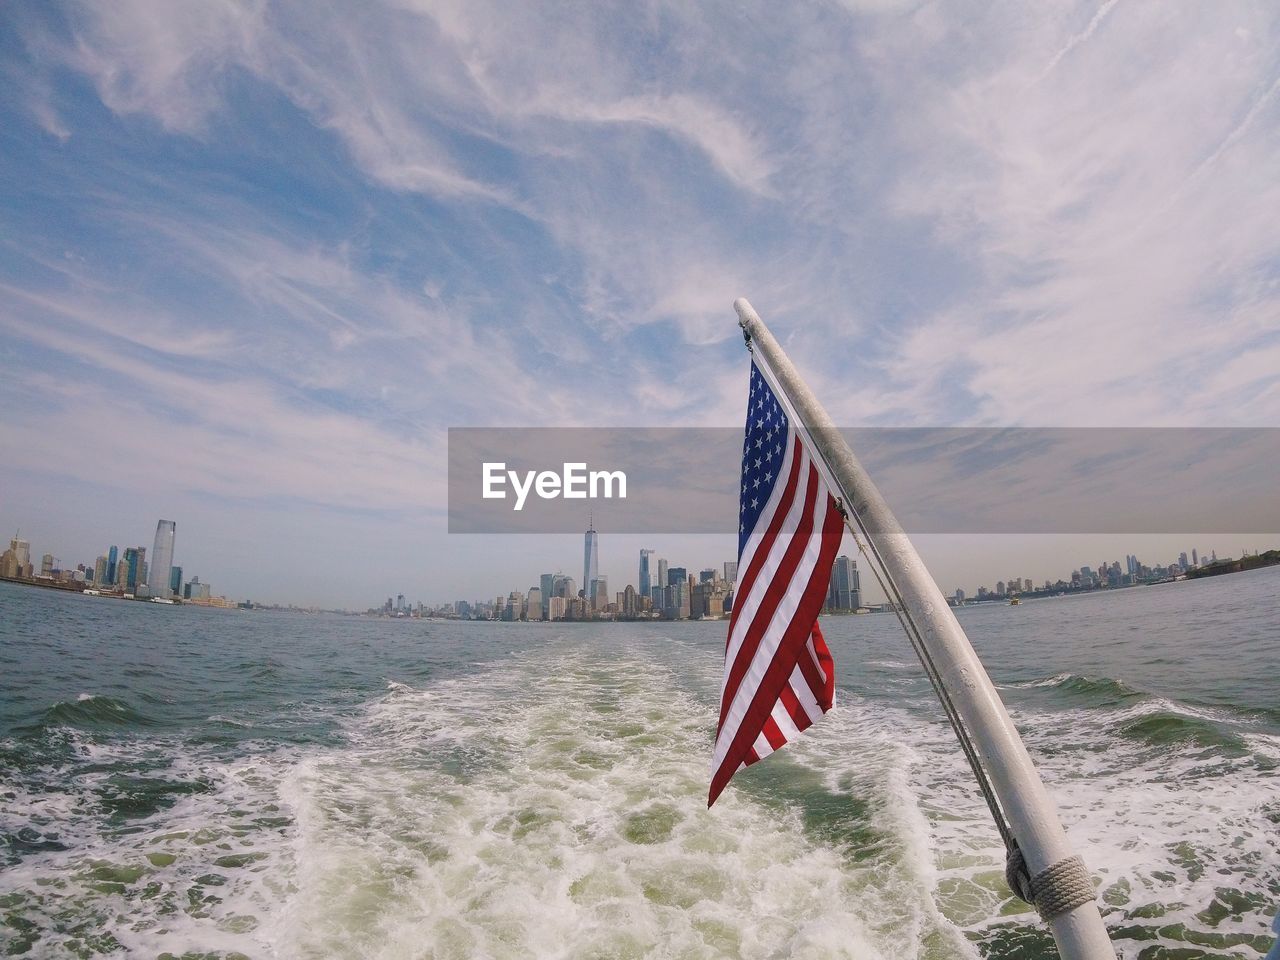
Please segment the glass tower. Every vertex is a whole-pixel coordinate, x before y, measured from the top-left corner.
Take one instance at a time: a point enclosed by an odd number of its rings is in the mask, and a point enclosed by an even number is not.
[[[152,596],[168,598],[171,594],[170,587],[171,570],[176,532],[176,525],[174,521],[160,519],[158,522],[150,567],[150,572],[148,585]]]
[[[657,551],[649,549],[640,549],[640,556],[638,576],[639,590],[640,596],[649,597],[652,583],[649,557]]]

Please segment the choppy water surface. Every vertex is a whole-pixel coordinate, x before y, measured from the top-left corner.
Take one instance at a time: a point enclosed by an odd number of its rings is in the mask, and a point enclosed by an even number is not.
[[[66,956],[353,958],[681,957],[1030,958],[1055,956],[1042,925],[1003,886],[999,840],[894,619],[870,615],[825,621],[839,676],[838,708],[797,743],[738,777],[712,812],[704,810],[724,624],[569,625],[406,622],[206,610],[123,603],[0,584],[0,947],[11,955]],[[1117,946],[1126,958],[1259,957],[1270,946],[1269,921],[1280,903],[1280,569],[1196,582],[961,611],[962,620],[1006,698],[1095,877]]]

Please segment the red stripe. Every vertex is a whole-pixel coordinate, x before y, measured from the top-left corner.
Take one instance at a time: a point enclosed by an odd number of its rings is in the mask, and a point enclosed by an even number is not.
[[[818,488],[816,467],[811,463],[808,470],[808,482],[803,507],[796,530],[790,537],[786,550],[747,630],[732,666],[725,676],[720,717],[720,727],[724,725],[724,719],[745,674],[748,670],[779,603],[790,589],[814,526],[814,505]],[[759,730],[758,722],[752,729]]]
[[[762,732],[768,742],[774,751],[786,744],[786,738],[772,716],[768,716],[765,721],[762,728]]]
[[[802,731],[808,727],[812,722],[789,682],[782,689],[780,693],[780,701],[788,713],[798,730]]]
[[[736,598],[746,599],[778,535],[793,502],[799,477],[802,448],[797,436],[793,441],[792,460],[788,479],[765,534],[758,546],[747,570],[740,573],[741,578],[734,588],[735,598],[726,643],[726,651],[742,606]]]
[[[823,676],[823,682],[821,690],[813,690],[814,696],[824,713],[830,709],[834,701],[834,661],[818,624],[815,620],[813,628],[812,639],[814,647]]]
[[[841,517],[830,494],[826,493],[826,509],[817,559],[793,616],[727,751],[724,760],[714,775],[709,794],[708,807],[712,804],[739,766],[793,671],[801,649],[810,635],[825,597],[828,577],[841,541]],[[774,611],[798,568],[798,556],[806,546],[812,526],[817,485],[813,482],[808,490],[802,524],[810,528],[793,539],[781,569],[771,585],[760,610]],[[767,623],[759,614],[748,632],[763,631],[762,622]],[[816,469],[811,465],[812,479],[816,480]],[[731,695],[726,692],[725,701],[731,701]],[[759,635],[752,645],[758,647]]]
[[[814,650],[810,651],[807,647],[800,653],[798,666],[814,698],[824,713],[831,708],[834,697],[834,664],[818,624],[815,622],[811,636]]]

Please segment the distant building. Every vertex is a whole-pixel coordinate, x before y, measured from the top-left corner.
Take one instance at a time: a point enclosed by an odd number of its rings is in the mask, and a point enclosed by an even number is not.
[[[556,574],[548,573],[544,573],[540,575],[540,581],[539,590],[541,599],[542,609],[541,616],[544,620],[549,619],[549,604],[554,592]]]
[[[30,543],[15,536],[10,542],[10,546],[0,558],[0,576],[18,579],[30,578],[32,573],[30,558]]]
[[[667,619],[675,620],[680,619],[688,619],[691,614],[691,600],[688,579],[683,576],[677,579],[675,575],[676,570],[684,571],[680,568],[671,568],[669,575],[670,585],[663,591],[664,597],[663,616]]]
[[[134,592],[140,580],[141,568],[145,552],[144,548],[136,547],[127,547],[124,552],[123,562],[126,568],[126,572],[122,584],[127,592]]]
[[[527,619],[531,621],[541,621],[543,618],[543,601],[541,587],[531,587],[528,593],[526,611]]]
[[[650,558],[656,551],[649,549],[640,549],[640,555],[638,577],[638,591],[641,596],[649,596],[651,591],[652,581],[650,569]]]
[[[849,612],[855,611],[861,606],[860,575],[855,561],[846,555],[840,555],[833,563],[825,607],[830,611]]]
[[[736,583],[737,565],[737,561],[727,561],[723,562],[724,579],[730,583]]]
[[[152,597],[169,597],[171,571],[176,534],[176,525],[174,521],[161,519],[157,523],[151,562],[151,570],[155,573],[147,580]]]
[[[567,598],[558,595],[552,597],[549,602],[549,612],[548,619],[555,621],[565,620]]]
[[[593,605],[596,594],[596,582],[598,578],[598,537],[592,522],[589,521],[589,528],[584,535],[584,574],[582,588],[589,604]]]

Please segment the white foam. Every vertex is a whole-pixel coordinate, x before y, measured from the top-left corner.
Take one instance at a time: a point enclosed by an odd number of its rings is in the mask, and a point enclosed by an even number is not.
[[[926,953],[978,957],[967,937],[1003,923],[1036,923],[1029,911],[1010,919],[998,836],[943,717],[840,690],[839,707],[775,757],[739,776],[710,813],[704,806],[719,671],[712,644],[670,657],[588,651],[572,639],[541,646],[462,678],[411,686],[388,679],[386,692],[347,722],[344,744],[286,749],[248,743],[232,761],[156,738],[98,744],[67,735],[101,767],[57,790],[21,789],[0,804],[0,829],[55,828],[72,849],[31,856],[0,875],[0,890],[33,892],[22,914],[44,924],[69,910],[109,930],[128,954],[220,950],[270,957],[529,956],[676,956],[916,958]],[[1118,725],[1180,705],[1154,699],[1119,708],[1016,715],[1081,851],[1107,891],[1128,884],[1124,910],[1157,905],[1170,911],[1151,926],[1196,921],[1218,886],[1252,890],[1279,871],[1274,828],[1259,812],[1277,781],[1255,759],[1280,754],[1276,738],[1251,731],[1246,758],[1211,756],[1193,746],[1154,746],[1116,736]],[[152,776],[210,785],[124,830],[107,822],[98,797],[113,764],[154,763],[158,754],[168,759]],[[804,809],[816,796],[866,829],[849,833],[833,822],[805,824]],[[105,865],[142,872],[116,889],[93,873]],[[1266,918],[1249,914],[1215,928],[1264,934]]]

